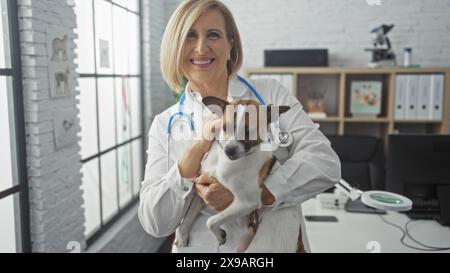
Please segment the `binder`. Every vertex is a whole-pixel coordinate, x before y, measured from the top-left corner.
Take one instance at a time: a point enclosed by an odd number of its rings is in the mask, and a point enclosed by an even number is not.
[[[406,85],[407,75],[397,75],[396,78],[395,103],[394,101],[395,108],[394,111],[394,119],[397,120],[401,120],[405,118],[405,112],[406,98],[405,94],[406,90]]]
[[[430,96],[431,82],[432,75],[420,75],[419,78],[419,83],[417,111],[417,118],[421,120],[425,120],[429,119]]]
[[[407,75],[407,80],[405,96],[406,95],[406,103],[405,119],[410,120],[418,119],[417,118],[417,104],[418,98],[419,80],[419,76],[417,75]]]
[[[436,74],[432,76],[431,81],[431,88],[430,105],[431,105],[430,109],[429,116],[431,120],[442,120],[443,110],[443,104],[444,82],[444,75],[440,74]]]

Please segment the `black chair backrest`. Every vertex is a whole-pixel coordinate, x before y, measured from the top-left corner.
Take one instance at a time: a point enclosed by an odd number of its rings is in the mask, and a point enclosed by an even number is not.
[[[345,136],[327,135],[332,147],[341,160],[341,177],[351,185],[356,187],[364,191],[369,190],[383,190],[385,182],[385,174],[384,167],[385,161],[383,143],[382,139],[372,136],[355,136],[343,135]]]

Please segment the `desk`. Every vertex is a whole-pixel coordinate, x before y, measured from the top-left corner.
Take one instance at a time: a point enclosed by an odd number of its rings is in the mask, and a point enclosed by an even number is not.
[[[378,244],[382,253],[402,252],[403,253],[416,253],[421,251],[409,248],[401,244],[400,240],[402,236],[402,232],[393,226],[389,225],[382,220],[379,215],[373,214],[349,213],[342,209],[322,209],[319,199],[314,198],[307,201],[302,204],[302,228],[303,238],[306,250],[313,253],[322,252],[326,252],[330,253],[339,252],[367,253],[371,251],[369,241],[373,245]],[[415,239],[424,244],[433,246],[450,247],[450,228],[442,226],[437,222],[432,220],[419,220],[413,222],[408,225],[409,232]],[[386,220],[402,227],[402,229],[409,219],[405,214],[394,212],[389,212],[383,216]],[[304,217],[308,215],[333,215],[338,218],[338,222],[314,222],[306,221]],[[405,238],[405,242],[409,245],[421,247],[408,238]],[[450,253],[450,249],[446,251],[436,251]]]

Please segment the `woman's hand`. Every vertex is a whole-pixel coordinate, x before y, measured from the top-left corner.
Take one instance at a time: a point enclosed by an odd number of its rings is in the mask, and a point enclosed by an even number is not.
[[[209,207],[219,212],[222,211],[230,205],[234,199],[233,194],[229,190],[224,187],[214,178],[210,177],[207,174],[203,174],[198,177],[194,179],[195,186],[197,194],[200,196]],[[271,205],[275,202],[275,198],[265,186],[264,186],[262,191],[261,198],[263,205]]]
[[[214,210],[218,212],[221,212],[231,204],[234,198],[233,194],[229,190],[224,187],[214,178],[210,177],[206,174],[202,174],[194,180],[196,191],[200,198],[202,198],[207,205]]]
[[[275,197],[272,194],[267,188],[266,186],[263,186],[263,190],[261,196],[262,201],[263,205],[267,205],[269,206],[274,204],[276,200],[275,201]]]
[[[206,122],[203,128],[203,134],[201,139],[196,141],[189,147],[186,150],[179,160],[178,165],[179,171],[181,176],[185,178],[192,178],[198,175],[200,170],[201,162],[205,154],[209,151],[214,140],[214,137],[218,128],[220,128],[220,123],[221,119],[216,118],[210,120]]]
[[[200,147],[205,154],[209,151],[213,142],[214,141],[216,136],[219,132],[221,123],[221,119],[215,116],[213,116],[207,121],[206,121],[203,127],[201,139],[198,142]]]

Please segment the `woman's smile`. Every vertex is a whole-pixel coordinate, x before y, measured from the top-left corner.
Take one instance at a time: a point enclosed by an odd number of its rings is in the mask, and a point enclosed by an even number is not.
[[[215,60],[215,58],[203,57],[197,57],[190,59],[191,64],[194,65],[195,68],[199,70],[208,70]]]

